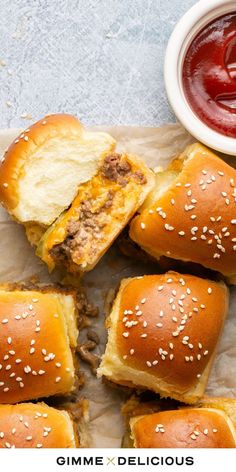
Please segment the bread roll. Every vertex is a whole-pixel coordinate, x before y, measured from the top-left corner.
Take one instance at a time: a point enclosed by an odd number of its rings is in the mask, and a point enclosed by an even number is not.
[[[227,414],[223,411],[219,409],[207,408],[186,408],[186,409],[163,411],[151,414],[145,416],[135,417],[130,420],[131,439],[135,448],[236,448],[236,432],[235,425]]]
[[[76,195],[79,185],[89,180],[96,174],[101,157],[108,152],[112,152],[116,144],[114,139],[106,133],[100,132],[92,132],[85,130],[81,123],[73,116],[65,114],[48,115],[21,133],[6,152],[0,168],[0,200],[12,216],[18,221],[25,224],[34,223],[45,226],[49,226],[69,206]]]
[[[50,407],[43,403],[24,403],[13,405],[0,405],[0,448],[73,448],[81,446],[76,432],[76,428],[70,416],[66,411],[57,409]]]
[[[194,144],[187,148],[185,152],[177,159],[172,162],[167,171],[157,174],[157,182],[155,190],[151,193],[141,210],[139,215],[134,218],[130,227],[130,237],[148,253],[158,259],[163,255],[176,259],[198,263],[206,267],[220,272],[227,277],[232,283],[236,282],[236,181],[236,170],[231,167],[206,148],[200,144]]]
[[[78,194],[71,205],[46,232],[38,243],[37,254],[42,260],[46,262],[50,271],[56,266],[66,267],[69,272],[83,272],[91,270],[97,263],[143,202],[153,186],[153,175],[142,161],[134,156],[123,154],[114,153],[105,156],[97,173],[90,181],[78,187]]]
[[[105,353],[98,371],[99,376],[104,376],[116,383],[136,388],[148,389],[160,394],[161,397],[170,397],[186,403],[194,403],[203,395],[215,353],[217,342],[221,333],[228,307],[228,291],[224,283],[219,283],[189,275],[183,275],[173,272],[169,272],[163,275],[152,275],[123,280],[116,298],[109,318],[107,322],[108,332],[108,341]]]
[[[73,357],[73,351],[76,347],[78,332],[76,324],[76,306],[73,292],[65,292],[51,288],[43,290],[22,290],[18,288],[5,285],[0,287],[0,403],[4,404],[17,402],[71,392],[74,388],[75,372]]]

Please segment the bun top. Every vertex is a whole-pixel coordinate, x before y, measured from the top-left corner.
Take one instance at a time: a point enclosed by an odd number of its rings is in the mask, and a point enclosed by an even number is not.
[[[75,306],[73,296],[55,292],[43,293],[36,291],[9,291],[0,289],[0,403],[12,403],[70,392],[74,384],[74,366],[71,348],[75,346],[77,334],[77,329],[75,325]]]
[[[157,195],[150,199],[151,205],[145,205],[143,211],[131,222],[130,237],[148,252],[157,257],[164,255],[177,259],[195,262],[220,272],[227,276],[235,275],[236,269],[236,178],[236,171],[202,145],[196,144],[188,147],[184,154],[174,161],[166,173],[172,179],[164,189],[156,189]]]
[[[229,417],[223,411],[208,408],[202,409],[185,409],[160,412],[138,418],[135,418],[130,421],[132,434],[135,447],[140,448],[235,448],[236,444],[236,439],[235,428]]]
[[[71,448],[78,447],[77,440],[74,433],[73,423],[69,415],[66,411],[60,411],[50,407],[43,403],[32,404],[31,402],[26,404],[10,405],[0,405],[0,448]]]
[[[31,126],[19,135],[7,150],[0,168],[0,199],[8,211],[21,223],[34,222],[47,226],[51,224],[71,203],[77,193],[77,189],[80,184],[89,180],[96,172],[102,155],[113,150],[115,146],[115,140],[106,133],[86,131],[82,125],[75,117],[65,114],[57,114],[47,116]]]
[[[119,356],[124,364],[140,372],[140,381],[142,380],[141,371],[156,376],[161,384],[162,380],[169,385],[169,395],[173,396],[176,391],[185,393],[196,386],[214,353],[219,336],[221,332],[228,305],[228,292],[225,285],[189,275],[183,275],[173,272],[169,272],[163,275],[153,275],[134,278],[123,282],[123,288],[120,293],[119,316],[116,331],[116,340]]]

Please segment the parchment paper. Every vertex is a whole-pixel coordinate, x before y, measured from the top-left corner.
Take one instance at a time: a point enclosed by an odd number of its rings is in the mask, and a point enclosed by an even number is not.
[[[120,127],[110,128],[103,128],[115,137],[118,143],[118,149],[140,155],[152,168],[160,166],[165,167],[174,155],[182,151],[193,139],[178,123],[158,128]],[[120,407],[125,397],[125,393],[109,386],[96,379],[81,361],[81,369],[85,371],[86,383],[80,394],[90,400],[90,430],[92,438],[92,447],[120,447],[123,428]],[[0,282],[7,281],[20,281],[35,275],[39,277],[41,282],[53,282],[56,278],[56,274],[49,277],[46,267],[35,255],[27,240],[22,227],[11,221],[6,212],[0,207]],[[106,340],[106,334],[104,326],[104,302],[110,290],[115,289],[122,278],[137,275],[148,273],[147,266],[133,261],[121,255],[116,246],[113,246],[93,271],[85,276],[83,283],[85,287],[90,301],[99,307],[100,314],[98,318],[92,319],[92,325],[100,337],[100,342],[97,352],[100,356],[103,352]],[[207,389],[207,393],[214,396],[236,397],[236,288],[231,288],[230,312],[227,318]],[[1,130],[0,135],[0,156],[20,131],[20,130]]]

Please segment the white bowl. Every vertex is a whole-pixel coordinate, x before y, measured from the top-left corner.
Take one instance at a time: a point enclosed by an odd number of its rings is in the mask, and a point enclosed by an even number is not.
[[[178,119],[191,134],[201,142],[214,149],[230,155],[236,155],[236,139],[222,135],[211,128],[201,121],[199,117],[194,113],[187,101],[183,90],[182,79],[182,70],[184,58],[188,48],[194,38],[202,28],[218,17],[231,12],[236,11],[236,4],[235,0],[200,0],[183,16],[177,24],[169,40],[165,56],[164,73],[165,85],[168,98],[171,105]]]

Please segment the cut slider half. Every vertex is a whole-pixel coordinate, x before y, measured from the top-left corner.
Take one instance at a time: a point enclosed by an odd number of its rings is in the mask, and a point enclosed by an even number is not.
[[[88,182],[79,187],[77,196],[68,210],[64,212],[46,232],[38,243],[37,254],[47,264],[50,271],[56,266],[65,266],[69,272],[82,272],[91,270],[104,254],[143,202],[153,185],[153,175],[141,160],[134,156],[123,154],[113,153],[105,156],[96,175]]]

